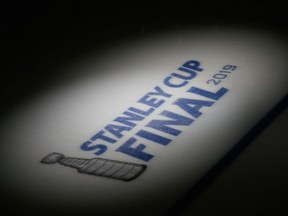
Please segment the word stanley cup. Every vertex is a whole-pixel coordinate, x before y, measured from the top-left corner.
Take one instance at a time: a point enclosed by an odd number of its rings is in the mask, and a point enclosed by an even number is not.
[[[47,156],[41,160],[41,163],[49,164],[53,164],[58,163],[65,166],[76,168],[80,173],[84,173],[92,175],[107,177],[120,180],[126,181],[130,181],[136,178],[144,172],[147,166],[145,165],[131,163],[125,162],[106,159],[100,158],[85,159],[81,158],[77,158],[65,157],[64,155],[57,153],[52,153]]]

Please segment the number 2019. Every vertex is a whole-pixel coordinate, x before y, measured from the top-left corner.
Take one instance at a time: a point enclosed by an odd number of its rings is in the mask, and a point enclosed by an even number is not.
[[[218,73],[214,74],[212,79],[210,79],[205,83],[209,84],[218,85],[223,80],[233,71],[237,68],[237,66],[231,65],[225,65]]]

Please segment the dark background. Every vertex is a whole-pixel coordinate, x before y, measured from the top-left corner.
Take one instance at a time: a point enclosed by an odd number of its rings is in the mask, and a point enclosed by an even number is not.
[[[176,1],[156,0],[155,1],[113,2],[97,2],[89,5],[84,2],[70,3],[46,1],[30,2],[13,2],[0,6],[1,14],[1,85],[0,118],[5,118],[15,108],[44,90],[53,87],[59,80],[59,71],[74,61],[83,59],[91,53],[99,53],[103,50],[135,37],[168,29],[185,28],[196,26],[247,26],[254,29],[263,29],[267,31],[287,38],[288,29],[287,8],[281,1],[260,2],[246,1],[205,1],[201,2],[181,0]],[[281,211],[287,211],[284,204],[288,199],[288,183],[286,152],[287,136],[283,136],[287,131],[287,114],[277,115],[287,106],[287,102],[277,110],[252,134],[251,139],[245,141],[245,147],[264,129],[264,138],[260,137],[256,143],[244,151],[243,155],[229,166],[226,172],[231,173],[225,176],[225,170],[222,175],[219,168],[220,177],[216,175],[209,177],[207,183],[198,191],[197,196],[185,197],[186,202],[173,209],[174,213],[188,206],[189,211],[185,215],[249,215],[269,213],[279,215]],[[269,146],[270,142],[279,141],[273,151]],[[265,128],[276,118],[275,128]],[[256,167],[250,164],[256,161]],[[267,166],[270,173],[265,172]],[[276,154],[280,150],[282,154]],[[259,152],[257,146],[262,150]],[[259,173],[254,171],[260,169]],[[240,152],[244,149],[235,151]]]
[[[93,5],[80,1],[76,3],[69,3],[48,1],[26,2],[22,1],[9,3],[0,7],[1,21],[1,51],[2,55],[1,64],[1,81],[0,90],[2,95],[1,106],[1,114],[6,110],[10,110],[26,97],[29,97],[44,88],[53,85],[58,72],[68,64],[74,60],[83,58],[90,53],[97,52],[112,46],[119,42],[144,34],[156,32],[165,29],[172,29],[208,25],[249,26],[253,28],[260,28],[283,35],[287,35],[287,7],[282,3],[275,1],[255,3],[251,1],[205,1],[201,2],[184,0],[171,1],[163,0],[141,1],[130,2],[126,1],[104,2],[98,1]]]

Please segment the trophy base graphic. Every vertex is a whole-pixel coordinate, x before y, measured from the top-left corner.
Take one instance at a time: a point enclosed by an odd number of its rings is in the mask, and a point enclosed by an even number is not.
[[[125,162],[107,159],[99,158],[94,158],[90,159],[66,157],[62,154],[58,153],[51,153],[41,160],[41,163],[48,164],[54,164],[58,163],[65,166],[76,168],[78,172],[92,175],[106,177],[119,180],[126,181],[130,181],[136,178],[142,174],[146,170],[147,166],[145,165]]]

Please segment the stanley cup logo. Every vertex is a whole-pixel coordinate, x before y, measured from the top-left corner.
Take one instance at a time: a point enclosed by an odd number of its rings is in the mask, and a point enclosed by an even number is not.
[[[126,181],[130,181],[136,178],[144,172],[147,166],[145,165],[131,163],[119,161],[111,160],[100,158],[85,159],[79,158],[65,157],[64,155],[57,153],[52,153],[47,156],[41,160],[41,163],[49,164],[53,164],[58,163],[65,166],[76,168],[80,173],[84,173],[97,176],[101,176],[121,180]]]

